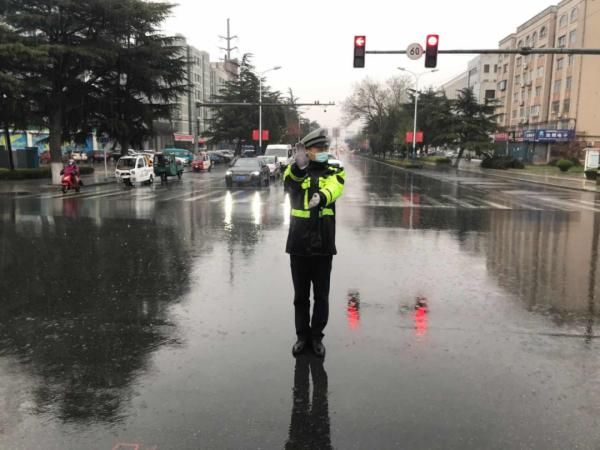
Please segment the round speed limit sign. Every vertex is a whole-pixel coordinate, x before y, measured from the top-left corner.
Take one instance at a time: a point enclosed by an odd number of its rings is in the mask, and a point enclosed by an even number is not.
[[[424,50],[420,43],[413,43],[408,46],[406,50],[406,54],[408,58],[412,60],[416,60],[420,59],[423,56]]]

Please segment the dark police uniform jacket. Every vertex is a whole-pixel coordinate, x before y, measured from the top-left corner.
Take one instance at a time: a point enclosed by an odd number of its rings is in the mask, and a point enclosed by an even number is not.
[[[303,171],[294,163],[288,166],[284,174],[284,190],[290,194],[291,212],[290,225],[286,248],[286,252],[292,255],[305,256],[323,256],[336,254],[335,237],[336,220],[335,215],[335,202],[343,193],[346,175],[343,168],[323,163],[312,161]],[[308,204],[314,193],[320,194],[321,202],[317,207],[309,209]]]

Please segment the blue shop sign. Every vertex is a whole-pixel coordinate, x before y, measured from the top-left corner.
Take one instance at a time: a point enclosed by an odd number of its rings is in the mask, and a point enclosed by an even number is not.
[[[575,139],[575,130],[571,129],[541,129],[539,130],[528,130],[524,131],[524,140],[532,142],[567,142]]]

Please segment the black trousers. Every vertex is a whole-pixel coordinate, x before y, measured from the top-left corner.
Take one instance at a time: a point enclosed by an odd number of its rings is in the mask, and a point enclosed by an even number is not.
[[[290,255],[292,276],[294,287],[295,326],[297,337],[308,339],[312,338],[321,339],[323,335],[323,331],[328,322],[329,306],[330,276],[333,256],[304,256]],[[311,282],[313,287],[314,301],[312,320],[310,314],[310,294]]]

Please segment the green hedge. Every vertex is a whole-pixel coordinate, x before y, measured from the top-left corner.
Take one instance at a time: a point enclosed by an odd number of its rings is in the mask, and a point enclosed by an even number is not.
[[[13,172],[8,169],[0,168],[0,180],[17,180],[38,179],[51,178],[51,171],[49,166],[33,169],[15,169]],[[80,171],[82,175],[91,174],[94,172],[94,168],[89,166],[81,166]]]
[[[433,156],[431,157],[425,157],[420,159],[420,161],[427,163],[438,165],[450,165],[452,162],[450,158],[444,157],[437,157]]]
[[[557,162],[556,165],[560,170],[562,172],[566,172],[574,166],[573,162],[567,159],[562,159]]]

